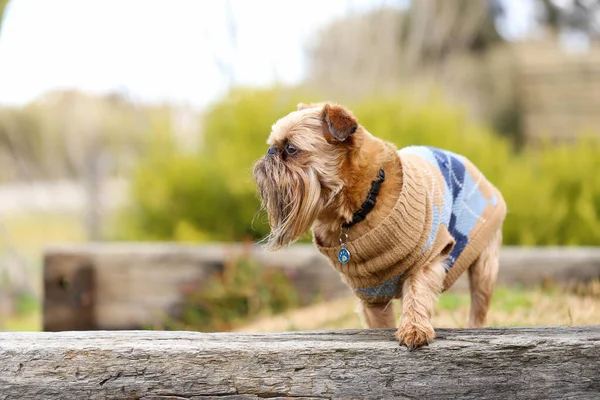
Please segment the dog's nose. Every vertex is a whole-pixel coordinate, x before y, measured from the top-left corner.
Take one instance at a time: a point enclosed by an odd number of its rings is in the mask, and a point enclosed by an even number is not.
[[[273,146],[269,148],[267,152],[267,156],[272,156],[276,154],[278,150],[277,146]]]

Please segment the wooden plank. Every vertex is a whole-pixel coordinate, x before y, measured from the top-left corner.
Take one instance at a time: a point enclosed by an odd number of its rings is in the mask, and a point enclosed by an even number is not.
[[[188,332],[123,331],[119,332],[0,333],[0,399],[90,399],[184,399],[188,400],[213,399],[386,399],[409,398],[446,399],[522,399],[555,398],[598,399],[600,395],[600,326],[582,327],[524,328],[464,330],[439,329],[437,340],[430,346],[410,352],[393,341],[393,330],[360,330],[258,334],[207,334]]]
[[[264,266],[281,268],[290,278],[305,302],[315,298],[330,299],[351,294],[338,275],[312,245],[295,245],[279,252],[265,253],[260,246],[220,245],[187,246],[156,244],[94,244],[54,247],[46,251],[44,270],[45,281],[44,318],[44,331],[95,329],[134,329],[160,323],[167,316],[177,315],[186,293],[199,287],[216,271],[232,258],[242,256],[251,257]],[[535,285],[547,279],[562,283],[586,281],[600,278],[600,248],[504,248],[501,253],[499,285]],[[81,296],[84,291],[75,280],[75,271],[87,268],[93,280],[93,291],[87,297],[86,309],[81,308]],[[467,287],[466,274],[454,285],[453,290],[463,290]]]

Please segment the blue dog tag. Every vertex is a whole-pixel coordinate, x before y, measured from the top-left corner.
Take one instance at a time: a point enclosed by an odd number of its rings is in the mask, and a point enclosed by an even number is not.
[[[350,252],[345,248],[343,248],[339,250],[338,255],[338,260],[339,260],[341,264],[346,264],[349,262],[350,258]]]

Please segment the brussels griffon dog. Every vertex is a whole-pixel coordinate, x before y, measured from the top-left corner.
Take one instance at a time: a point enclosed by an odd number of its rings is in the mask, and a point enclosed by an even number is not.
[[[349,110],[335,103],[298,104],[298,109],[275,123],[267,140],[268,148],[266,155],[255,163],[253,173],[264,208],[267,212],[271,231],[266,239],[268,248],[275,250],[292,243],[311,228],[314,243],[360,300],[359,311],[364,324],[370,328],[396,328],[391,300],[401,298],[402,310],[400,323],[395,335],[400,344],[411,350],[432,342],[436,335],[430,319],[438,295],[451,286],[464,271],[468,271],[471,296],[469,327],[484,326],[497,274],[502,224],[507,210],[502,195],[471,162],[461,155],[432,147],[412,146],[397,150],[394,145],[375,137],[363,127]]]

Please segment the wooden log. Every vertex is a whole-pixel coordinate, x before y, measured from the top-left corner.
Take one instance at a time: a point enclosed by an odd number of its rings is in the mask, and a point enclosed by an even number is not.
[[[258,246],[247,246],[230,244],[191,246],[156,244],[93,244],[89,245],[55,246],[46,250],[44,265],[44,315],[43,330],[48,331],[106,329],[136,329],[161,323],[167,317],[177,316],[186,292],[199,289],[213,273],[221,269],[227,261],[240,256],[249,256],[263,266],[282,269],[290,278],[305,302],[315,298],[331,299],[351,294],[336,272],[311,244],[295,245],[278,252],[268,253]],[[502,248],[498,281],[499,285],[535,285],[547,279],[561,283],[586,281],[600,278],[600,248],[510,248]],[[465,273],[454,286],[453,290],[462,290],[468,287]]]
[[[242,400],[268,398],[285,399],[391,399],[400,398],[449,399],[524,399],[557,398],[600,399],[600,326],[583,327],[551,327],[438,330],[438,339],[430,346],[410,352],[393,341],[393,330],[360,330],[258,334],[171,332],[150,331],[31,333],[0,333],[0,400],[22,399],[103,399],[184,400],[217,399]]]

